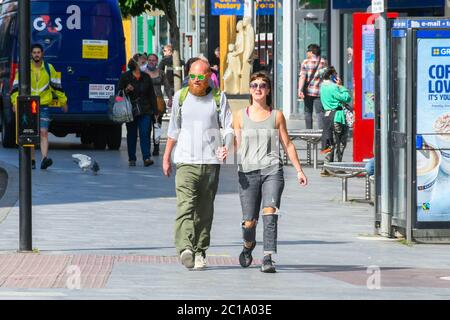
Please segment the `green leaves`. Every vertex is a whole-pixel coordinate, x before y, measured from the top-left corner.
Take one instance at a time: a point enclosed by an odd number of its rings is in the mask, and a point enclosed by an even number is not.
[[[172,6],[172,2],[175,0],[119,0],[119,4],[123,17],[132,16],[138,16],[147,11],[154,9],[158,9],[164,11],[166,15],[169,15],[169,10]]]

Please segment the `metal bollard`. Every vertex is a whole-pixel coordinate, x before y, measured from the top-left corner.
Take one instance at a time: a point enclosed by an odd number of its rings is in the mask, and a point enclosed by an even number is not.
[[[344,177],[342,179],[342,190],[343,202],[347,202],[347,179],[348,178]]]

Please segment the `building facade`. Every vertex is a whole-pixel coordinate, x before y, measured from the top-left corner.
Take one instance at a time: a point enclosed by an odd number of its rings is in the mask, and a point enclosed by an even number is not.
[[[274,63],[275,100],[277,108],[282,110],[289,119],[303,119],[304,104],[297,96],[298,79],[300,66],[306,54],[306,47],[311,43],[319,44],[322,49],[322,56],[337,69],[346,86],[352,89],[353,13],[360,12],[370,12],[371,0],[276,0],[275,19],[275,65]],[[446,5],[450,8],[449,0],[389,0],[389,11],[398,12],[400,16],[445,16]]]

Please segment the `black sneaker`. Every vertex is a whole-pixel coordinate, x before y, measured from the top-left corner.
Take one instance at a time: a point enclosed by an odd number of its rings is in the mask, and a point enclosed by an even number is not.
[[[32,160],[31,168],[34,170],[35,168],[36,170],[36,161],[34,160]]]
[[[268,273],[275,273],[276,271],[274,264],[274,261],[272,261],[271,255],[265,255],[263,261],[261,268],[261,272]]]
[[[52,165],[53,163],[52,159],[50,158],[45,157],[42,161],[41,165],[41,169],[45,170],[46,169]]]
[[[248,248],[244,246],[242,251],[239,257],[239,262],[241,266],[245,268],[250,266],[252,262],[253,259],[251,254],[256,245],[256,242],[254,242],[251,248]]]

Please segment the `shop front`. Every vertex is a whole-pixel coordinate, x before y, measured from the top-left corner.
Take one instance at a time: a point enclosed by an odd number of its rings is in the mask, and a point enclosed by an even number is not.
[[[296,93],[298,83],[299,67],[305,56],[305,49],[311,42],[321,45],[323,57],[327,58],[328,62],[336,68],[346,87],[353,91],[353,63],[354,47],[353,40],[354,36],[353,13],[370,11],[371,0],[297,0],[293,1],[281,0],[275,0],[275,61],[274,66],[275,96],[276,106],[283,111],[285,115],[291,119],[303,119],[304,106],[303,101],[299,100]],[[389,2],[389,10],[397,12],[401,16],[429,16],[433,17],[445,16],[445,0],[398,0]]]
[[[302,100],[297,97],[297,92],[299,73],[301,64],[306,57],[306,49],[309,44],[317,44],[321,47],[322,53],[322,57],[328,60],[330,55],[329,20],[329,3],[325,0],[318,0],[312,1],[300,0],[296,1],[276,0],[275,29],[276,38],[275,55],[275,96],[276,106],[283,111],[288,118],[296,120],[300,119],[304,119],[304,104]]]

